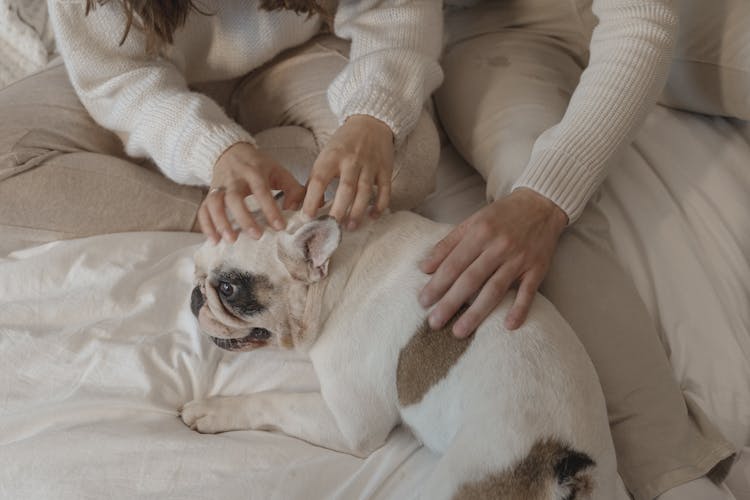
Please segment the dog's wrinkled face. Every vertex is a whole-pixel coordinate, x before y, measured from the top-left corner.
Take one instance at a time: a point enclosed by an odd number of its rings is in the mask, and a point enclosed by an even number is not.
[[[287,231],[277,232],[266,230],[259,241],[242,234],[234,244],[221,243],[214,245],[208,242],[199,248],[195,256],[195,285],[191,297],[191,310],[198,320],[201,330],[221,348],[233,351],[247,351],[262,347],[292,348],[299,344],[308,285],[325,278],[330,257],[339,244],[341,233],[336,221],[328,216],[303,223],[297,215],[290,219]]]

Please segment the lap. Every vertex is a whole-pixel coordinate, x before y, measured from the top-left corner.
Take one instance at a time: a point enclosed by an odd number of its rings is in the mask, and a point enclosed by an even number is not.
[[[46,236],[72,237],[127,230],[191,230],[203,193],[200,188],[181,186],[163,177],[150,162],[127,157],[119,137],[95,123],[80,102],[61,63],[0,91],[0,114],[5,118],[0,124],[0,190],[3,194],[0,209],[0,226],[36,230]],[[327,103],[327,87],[348,62],[348,42],[325,35],[284,53],[261,68],[233,81],[208,83],[193,86],[219,102],[231,116],[252,133],[266,136],[261,145],[283,139],[292,124],[311,132],[318,152],[338,127],[338,121]],[[393,208],[411,208],[429,194],[433,185],[439,145],[436,130],[430,118],[424,114],[416,129],[396,153],[392,194]],[[304,165],[294,164],[298,179],[304,182],[313,162],[308,160]],[[274,144],[272,152],[285,156],[289,147],[299,149],[296,144]],[[103,199],[95,193],[106,193]],[[143,193],[134,198],[132,192]]]
[[[0,228],[10,231],[22,231],[28,239],[41,241],[123,231],[144,230],[190,230],[202,195],[201,188],[181,186],[167,179],[147,162],[128,158],[118,137],[95,122],[80,102],[70,82],[64,65],[58,64],[12,85],[0,91],[0,176]]]
[[[606,399],[621,473],[628,487],[640,498],[706,473],[730,452],[726,442],[711,424],[687,405],[672,373],[654,324],[629,277],[620,266],[611,246],[607,220],[593,203],[586,208],[581,218],[563,233],[542,290],[577,333],[597,369]],[[561,121],[583,68],[581,47],[555,32],[537,28],[531,23],[512,25],[506,20],[490,30],[486,21],[477,18],[474,32],[452,38],[444,54],[445,83],[436,96],[436,104],[444,129],[462,156],[495,188],[489,197],[506,195],[527,164],[534,143],[543,132]],[[518,19],[532,14],[523,10]]]
[[[330,108],[327,97],[328,87],[348,63],[349,43],[331,35],[317,37],[305,44],[280,54],[277,58],[238,81],[227,101],[227,113],[251,133],[256,134],[273,128],[295,126],[309,130],[315,141],[318,151],[323,148],[339,126],[339,121]],[[396,152],[392,177],[391,208],[395,210],[413,208],[433,190],[440,147],[437,132],[431,117],[425,110],[413,131]],[[304,165],[286,165],[300,182],[305,183],[312,163]]]
[[[443,58],[445,81],[436,94],[436,108],[447,134],[461,155],[478,170],[491,186],[500,188],[490,196],[508,193],[514,181],[520,176],[528,161],[533,143],[541,133],[558,123],[562,118],[582,70],[581,62],[575,52],[554,37],[522,30],[511,29],[478,35],[448,46]]]

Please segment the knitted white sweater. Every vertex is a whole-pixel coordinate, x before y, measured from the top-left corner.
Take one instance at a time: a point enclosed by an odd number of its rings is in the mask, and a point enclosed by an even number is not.
[[[584,207],[606,176],[606,168],[616,151],[628,142],[654,104],[665,82],[676,37],[677,13],[672,0],[569,0],[558,0],[566,8],[577,8],[591,37],[589,64],[582,74],[561,122],[544,133],[535,142],[529,163],[513,188],[528,187],[546,196],[564,210],[572,223],[579,217]],[[446,0],[446,4],[468,6],[480,0]],[[498,196],[499,186],[488,185],[488,194]],[[586,14],[592,10],[599,21]],[[500,0],[481,0],[491,2]]]
[[[120,2],[110,0],[85,15],[85,0],[48,0],[49,11],[56,37],[73,85],[84,106],[99,124],[119,134],[130,156],[151,158],[167,176],[179,183],[202,185],[210,183],[213,165],[221,154],[234,143],[243,141],[253,143],[252,137],[209,98],[188,89],[188,83],[232,79],[260,66],[285,49],[301,44],[319,33],[322,23],[318,16],[297,15],[291,12],[266,12],[258,9],[258,0],[202,0],[199,5],[212,16],[191,13],[185,26],[176,33],[174,45],[166,47],[157,58],[146,55],[144,33],[134,26],[123,45],[118,45],[127,21]],[[342,123],[350,115],[365,114],[378,118],[390,126],[398,143],[415,127],[424,102],[442,81],[442,74],[438,62],[441,46],[442,11],[439,0],[339,0],[333,30],[340,37],[352,40],[350,62],[328,89],[328,98],[332,109]]]

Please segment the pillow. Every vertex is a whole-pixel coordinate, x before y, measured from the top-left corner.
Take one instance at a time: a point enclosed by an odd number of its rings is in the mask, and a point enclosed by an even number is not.
[[[677,44],[667,83],[660,102],[671,107],[712,115],[718,115],[750,120],[750,2],[746,0],[677,0],[680,23]]]

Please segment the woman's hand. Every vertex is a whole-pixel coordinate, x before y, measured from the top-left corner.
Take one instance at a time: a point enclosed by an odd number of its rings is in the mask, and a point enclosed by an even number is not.
[[[334,217],[341,223],[348,214],[347,227],[351,230],[357,227],[366,211],[377,186],[377,199],[373,215],[376,216],[388,207],[390,199],[391,180],[394,158],[393,132],[386,124],[372,117],[364,115],[355,115],[348,118],[342,126],[338,129],[319,155],[312,169],[303,206],[303,212],[312,217],[322,204],[326,188],[334,178],[340,178],[330,213]]]
[[[532,190],[521,188],[480,210],[462,223],[437,244],[430,255],[419,265],[422,271],[433,276],[419,295],[420,304],[426,308],[438,303],[427,320],[433,329],[440,328],[457,313],[460,307],[478,293],[474,301],[453,326],[453,333],[458,337],[465,337],[471,334],[502,300],[509,289],[517,283],[519,290],[505,321],[505,327],[515,330],[524,322],[536,292],[548,270],[559,237],[567,223],[567,215],[550,200]]]
[[[210,191],[199,209],[198,218],[202,232],[216,244],[222,237],[229,242],[235,242],[237,233],[232,227],[227,215],[228,211],[240,227],[254,237],[259,239],[263,230],[251,214],[244,201],[245,197],[252,194],[269,224],[277,230],[282,230],[285,226],[284,219],[271,191],[273,189],[284,191],[284,209],[298,206],[304,196],[304,189],[287,170],[270,157],[249,143],[237,143],[226,150],[217,161],[214,167]]]

